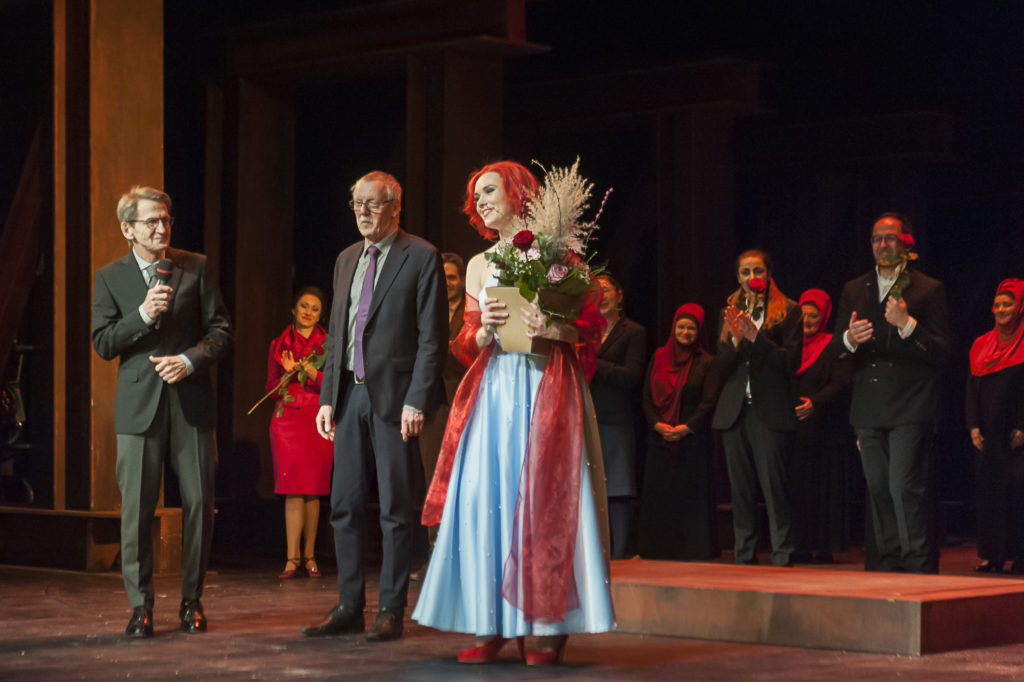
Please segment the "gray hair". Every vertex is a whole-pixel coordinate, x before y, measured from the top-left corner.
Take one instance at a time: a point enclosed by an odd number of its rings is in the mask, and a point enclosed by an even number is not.
[[[386,185],[388,200],[394,201],[401,208],[402,187],[393,175],[380,171],[371,171],[358,179],[349,190],[354,193],[361,184],[365,182],[378,182]]]
[[[121,196],[117,208],[117,215],[119,222],[132,222],[138,217],[138,201],[143,200],[148,200],[163,203],[169,214],[171,210],[171,198],[165,193],[152,187],[137,185]]]

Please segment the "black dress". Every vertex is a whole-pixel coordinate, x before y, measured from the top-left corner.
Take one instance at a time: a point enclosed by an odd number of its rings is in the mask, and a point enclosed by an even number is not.
[[[978,543],[978,557],[999,565],[1008,560],[1024,565],[1024,448],[1010,449],[1010,434],[1013,429],[1024,430],[1024,364],[1018,364],[983,376],[968,375],[966,395],[966,424],[968,429],[979,428],[984,439],[983,452],[976,452],[976,468]]]
[[[709,560],[718,555],[710,465],[709,417],[717,398],[718,383],[709,354],[700,354],[693,357],[693,363],[681,392],[679,424],[685,423],[694,432],[679,441],[668,443],[652,429],[659,419],[651,397],[650,364],[645,375],[643,398],[644,413],[649,424],[648,449],[641,505],[638,538],[639,553],[643,558],[678,560]]]
[[[811,416],[798,422],[790,465],[790,477],[794,527],[798,560],[807,560],[811,554],[823,555],[847,548],[850,535],[851,483],[859,468],[859,462],[851,430],[847,421],[852,365],[849,359],[840,360],[826,350],[807,370],[796,376],[796,394],[798,398],[809,397],[814,407]]]

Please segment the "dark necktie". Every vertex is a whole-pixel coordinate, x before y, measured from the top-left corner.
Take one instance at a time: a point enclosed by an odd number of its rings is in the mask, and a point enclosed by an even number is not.
[[[147,288],[153,288],[156,282],[155,275],[156,265],[155,263],[151,263],[144,268],[144,271],[146,280]]]
[[[369,261],[362,286],[357,311],[354,335],[353,371],[357,379],[363,380],[365,376],[363,349],[363,336],[365,329],[370,305],[372,299],[376,270],[377,259],[380,253],[379,249],[372,244],[367,250]]]

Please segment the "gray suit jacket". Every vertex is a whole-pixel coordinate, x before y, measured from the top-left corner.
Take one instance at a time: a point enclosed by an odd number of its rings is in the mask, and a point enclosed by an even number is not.
[[[447,351],[448,327],[446,292],[442,264],[437,248],[424,240],[399,230],[384,262],[375,286],[363,338],[364,362],[367,389],[373,411],[381,419],[399,423],[404,404],[430,414],[444,398],[442,371]],[[329,333],[329,352],[323,370],[320,405],[331,405],[336,421],[339,415],[342,381],[353,381],[351,373],[345,369],[345,350],[348,344],[349,291],[364,241],[360,240],[342,251],[337,258],[334,273],[334,294]]]
[[[105,360],[119,358],[118,385],[115,400],[115,432],[125,434],[142,434],[152,423],[162,392],[168,385],[159,377],[148,357],[184,354],[194,366],[194,373],[175,385],[180,394],[182,407],[189,425],[213,428],[216,422],[210,373],[210,367],[227,353],[232,340],[230,322],[218,288],[207,272],[205,255],[167,248],[167,256],[175,266],[168,284],[174,289],[169,310],[161,316],[158,329],[144,323],[138,310],[146,295],[147,287],[134,255],[130,253],[96,271],[92,313],[92,343],[97,353]]]

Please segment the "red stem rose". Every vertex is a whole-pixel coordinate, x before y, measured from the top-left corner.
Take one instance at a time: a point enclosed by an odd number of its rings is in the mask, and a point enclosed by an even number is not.
[[[525,251],[530,247],[534,240],[534,234],[528,230],[523,230],[516,233],[512,239],[512,243],[515,247]]]

